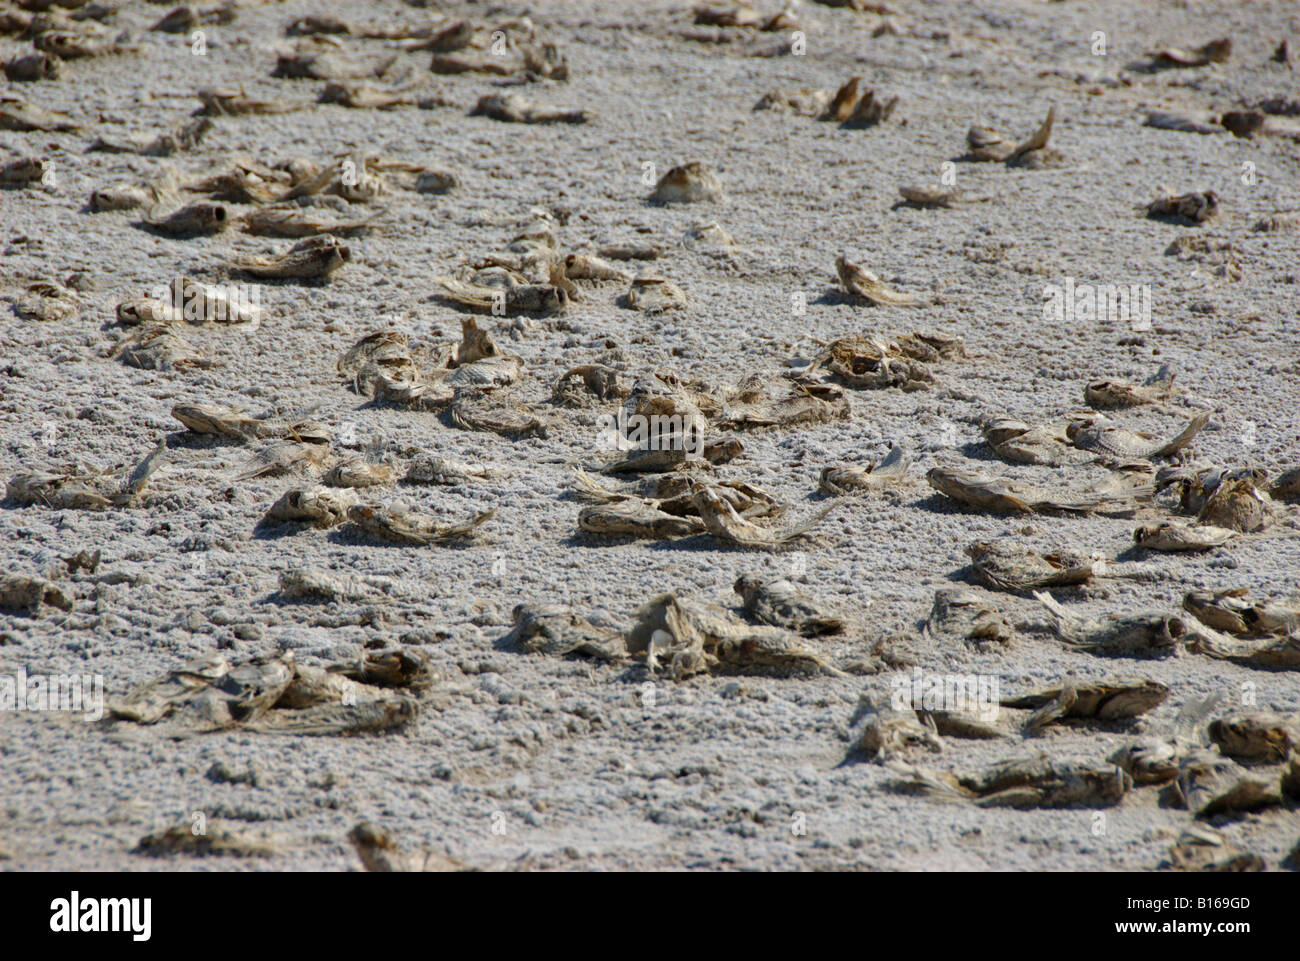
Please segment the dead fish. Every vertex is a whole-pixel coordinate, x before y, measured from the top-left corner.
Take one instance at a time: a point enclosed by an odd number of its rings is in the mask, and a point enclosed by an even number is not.
[[[627,654],[623,636],[615,631],[594,625],[562,605],[550,604],[519,604],[513,610],[514,627],[501,641],[531,652],[557,656],[580,654],[608,661],[622,660]]]
[[[658,506],[669,513],[681,516],[698,516],[695,494],[706,489],[728,504],[742,517],[747,518],[782,515],[787,508],[771,494],[759,488],[741,481],[714,481],[706,475],[677,472],[646,479],[642,484],[647,496],[657,499]]]
[[[1134,541],[1137,546],[1150,550],[1166,552],[1195,552],[1213,549],[1224,545],[1236,536],[1237,532],[1210,525],[1190,524],[1174,521],[1167,521],[1151,525],[1140,526],[1135,530]]]
[[[503,62],[502,58],[494,56],[476,56],[451,53],[434,53],[430,63],[430,71],[435,74],[448,75],[477,72],[508,76],[518,71],[518,64],[511,62]]]
[[[1249,772],[1233,761],[1221,756],[1216,750],[1200,749],[1192,752],[1182,760],[1174,783],[1177,796],[1196,818],[1203,818],[1218,814],[1237,814],[1281,803],[1281,792],[1275,775],[1269,778]]]
[[[39,614],[44,604],[66,611],[74,610],[74,595],[55,584],[40,578],[9,574],[0,576],[0,611],[34,617]]]
[[[628,395],[629,390],[617,369],[601,364],[584,364],[569,369],[557,379],[552,389],[552,402],[567,406],[581,406],[594,400],[604,401],[621,399]]]
[[[764,23],[764,17],[756,10],[744,3],[725,7],[706,4],[696,6],[693,11],[695,24],[728,28],[741,27],[759,27]]]
[[[201,9],[191,6],[180,6],[174,9],[157,21],[148,29],[155,31],[174,33],[187,33],[202,24],[224,25],[233,22],[235,18],[234,4],[226,3],[211,8]]]
[[[463,429],[491,432],[514,438],[520,438],[532,436],[545,437],[548,433],[546,425],[527,407],[517,402],[509,395],[491,390],[475,389],[461,389],[456,391],[450,407],[450,417],[453,424]]]
[[[292,21],[283,29],[286,36],[308,36],[320,34],[336,34],[360,36],[363,29],[359,26],[328,14],[313,14],[297,18]]]
[[[434,518],[409,511],[380,506],[355,505],[348,510],[348,520],[363,533],[385,540],[400,544],[420,546],[461,540],[475,536],[478,529],[495,515],[495,509],[490,509],[465,522],[450,524],[441,524]]]
[[[42,322],[55,322],[75,318],[82,311],[82,304],[76,292],[59,284],[47,282],[38,282],[28,286],[24,292],[14,303],[14,312],[21,319]]]
[[[512,93],[483,95],[470,113],[471,116],[480,115],[503,122],[533,124],[561,123],[572,124],[586,123],[591,117],[585,110],[568,110],[540,107],[518,94]]]
[[[144,724],[151,724],[160,721],[179,706],[229,673],[230,666],[226,658],[218,654],[210,654],[190,661],[166,674],[161,678],[136,687],[124,699],[111,701],[107,705],[112,716]]]
[[[853,115],[869,91],[861,90],[864,80],[862,76],[853,76],[843,83],[830,98],[829,103],[821,119],[843,123],[847,122]],[[876,103],[874,93],[871,93],[871,103]],[[876,109],[883,111],[883,106]]]
[[[410,50],[425,50],[441,53],[451,53],[471,45],[475,31],[473,24],[467,20],[458,20],[435,28],[429,35],[406,47]]]
[[[1184,749],[1177,740],[1164,737],[1147,737],[1127,745],[1114,752],[1108,759],[1126,771],[1137,785],[1164,784],[1171,782],[1177,775]]]
[[[376,688],[356,683],[334,671],[334,666],[327,668],[297,665],[293,680],[276,703],[276,709],[298,710],[325,705],[341,705],[349,702],[381,700],[387,695]]]
[[[187,820],[161,831],[142,837],[131,853],[141,854],[153,857],[168,857],[178,855],[205,857],[271,857],[278,853],[275,844],[268,839],[234,831],[219,821],[207,821],[202,832],[196,834],[192,823]]]
[[[382,76],[400,59],[397,53],[375,60],[364,60],[350,56],[340,51],[341,44],[323,45],[318,42],[300,42],[296,48],[278,51],[276,64],[270,76],[285,79],[307,79],[333,81],[373,78]]]
[[[61,73],[60,62],[58,58],[44,52],[38,52],[17,56],[4,63],[4,71],[6,78],[11,82],[33,82],[58,79]]]
[[[284,523],[308,523],[315,528],[324,529],[336,526],[346,520],[348,510],[354,503],[353,498],[338,491],[326,488],[292,489],[284,493],[272,506],[260,522],[259,527],[271,526]]]
[[[360,657],[352,661],[333,664],[326,670],[340,675],[360,685],[391,689],[398,688],[421,692],[429,688],[437,679],[427,654],[415,648],[392,647],[378,650],[368,650]]]
[[[1288,765],[1284,770],[1281,780],[1281,789],[1288,797],[1300,799],[1300,754],[1293,753]],[[1293,850],[1293,857],[1300,857],[1300,843]]]
[[[833,504],[816,512],[813,516],[797,524],[778,530],[767,529],[759,526],[741,516],[727,499],[709,486],[696,491],[693,497],[694,506],[709,533],[718,539],[746,547],[763,548],[773,548],[785,545],[798,538],[805,536],[837,506]]]
[[[839,338],[831,342],[824,351],[815,358],[801,377],[805,381],[815,380],[825,369],[827,374],[847,386],[855,388],[883,389],[889,387],[898,387],[906,391],[925,389],[934,383],[934,378],[925,361],[907,356],[897,342],[871,337],[854,336]]]
[[[1218,215],[1219,209],[1219,197],[1213,190],[1159,198],[1147,204],[1145,210],[1148,218],[1167,220],[1187,226],[1194,226],[1205,222]]]
[[[452,486],[496,479],[501,475],[496,469],[463,463],[440,457],[420,456],[410,462],[403,481],[407,483],[448,485]]]
[[[753,109],[757,110],[777,110],[811,118],[815,118],[825,114],[830,103],[830,96],[826,90],[810,88],[772,91],[762,96]]]
[[[1178,68],[1199,67],[1217,63],[1226,63],[1230,57],[1232,49],[1231,38],[1226,37],[1208,42],[1189,51],[1173,47],[1163,48],[1150,52],[1152,67]]]
[[[743,599],[743,610],[751,620],[777,627],[785,628],[806,637],[843,633],[844,623],[840,617],[828,613],[809,598],[798,591],[792,583],[783,579],[770,579],[755,575],[743,575],[735,583],[733,588]]]
[[[232,666],[221,660],[192,662],[164,677],[137,688],[121,703],[110,703],[109,710],[119,718],[152,725],[166,718],[170,721],[164,729],[178,736],[231,729],[260,720],[267,714],[293,679],[295,666],[291,653],[275,658],[255,658],[248,662]]]
[[[75,132],[81,129],[80,125],[71,117],[65,114],[45,109],[18,98],[0,94],[0,130],[57,132]]]
[[[1288,671],[1300,670],[1300,633],[1291,633],[1281,637],[1261,640],[1239,640],[1204,625],[1191,627],[1188,649],[1196,653],[1248,667],[1265,670]]]
[[[944,800],[973,802],[978,807],[1008,807],[1018,809],[1099,808],[1117,805],[1132,786],[1132,778],[1119,767],[1077,758],[1056,759],[1041,755],[1035,758],[1003,761],[975,774],[954,776],[896,763],[891,766],[906,777],[901,786],[904,790]]]
[[[570,280],[612,281],[627,283],[631,279],[627,273],[598,256],[581,254],[568,254],[565,259],[565,275]]]
[[[324,279],[351,259],[351,249],[330,234],[308,238],[295,244],[282,254],[267,256],[251,256],[234,258],[231,263],[232,268],[263,279]]]
[[[689,536],[705,531],[703,523],[695,517],[686,517],[669,514],[638,498],[584,508],[579,514],[578,522],[579,529],[585,532],[604,536],[628,536],[655,539]]]
[[[959,587],[936,590],[933,604],[924,626],[925,633],[943,638],[954,638],[979,644],[992,643],[1008,644],[1014,636],[1014,628],[1006,616],[975,592]]]
[[[875,274],[863,267],[848,261],[844,255],[840,255],[835,262],[836,271],[842,285],[849,295],[879,306],[904,306],[916,304],[916,300],[914,296],[893,290],[883,283]]]
[[[193,346],[176,332],[170,324],[150,324],[120,340],[110,353],[111,357],[120,358],[126,365],[148,370],[172,371],[193,368],[209,368],[215,365],[213,360],[198,353]]]
[[[370,85],[331,81],[318,96],[318,103],[332,103],[352,109],[376,109],[387,110],[402,106],[410,106],[415,104],[415,100],[410,95],[387,90],[383,90]]]
[[[1136,657],[1163,657],[1175,654],[1188,640],[1188,629],[1183,619],[1159,613],[1147,613],[1132,615],[1107,615],[1098,621],[1078,619],[1045,592],[1033,592],[1035,596],[1050,614],[1053,630],[1066,644],[1098,655]]]
[[[1267,867],[1265,860],[1252,852],[1248,852],[1227,843],[1221,833],[1204,825],[1195,825],[1182,831],[1175,845],[1171,847],[1169,856],[1171,869],[1176,871],[1226,873],[1265,871]]]
[[[901,444],[891,442],[891,447],[886,457],[876,464],[863,467],[849,465],[824,467],[819,478],[819,489],[835,496],[863,491],[876,491],[901,487],[907,480],[907,473],[912,461]]]
[[[355,457],[340,462],[329,470],[322,479],[326,486],[344,488],[357,488],[391,484],[396,478],[396,472],[392,465],[383,463],[375,463],[360,457]]]
[[[1272,482],[1269,488],[1269,495],[1276,500],[1284,500],[1289,501],[1300,500],[1300,468],[1293,468],[1277,476]]]
[[[1198,523],[1244,533],[1258,532],[1264,530],[1272,519],[1273,512],[1269,499],[1248,477],[1222,481],[1206,500],[1197,517]]]
[[[255,302],[257,296],[232,296],[226,288],[194,281],[178,275],[166,286],[168,293],[163,301],[152,297],[133,298],[118,304],[117,321],[125,326],[133,326],[143,323],[174,323],[183,321],[195,324],[210,322],[235,324],[240,323],[258,324],[262,317],[262,308]]]
[[[155,157],[169,157],[179,152],[196,149],[213,126],[212,119],[201,117],[196,121],[179,126],[152,137],[138,136],[124,138],[97,137],[88,148],[87,152],[121,153]]]
[[[351,347],[336,363],[337,371],[348,380],[356,380],[367,367],[383,367],[397,375],[409,371],[413,375],[418,375],[418,368],[414,368],[407,335],[393,330],[373,332],[364,337]]]
[[[900,204],[920,208],[951,208],[962,204],[992,199],[987,195],[975,195],[961,188],[920,185],[906,185],[899,188],[901,199]]]
[[[880,764],[907,753],[912,747],[920,747],[932,752],[942,752],[942,742],[934,730],[922,723],[911,706],[895,703],[892,697],[862,693],[859,698],[856,716],[859,720],[859,726],[853,737],[856,748]]]
[[[1207,135],[1221,133],[1224,128],[1214,121],[1213,116],[1207,111],[1198,111],[1192,114],[1165,110],[1147,110],[1144,125],[1155,128]]]
[[[979,162],[993,161],[998,162],[1006,160],[1016,148],[1016,144],[1004,138],[994,129],[985,125],[974,124],[968,129],[967,138],[969,150],[968,159]]]
[[[117,322],[124,327],[137,327],[148,324],[164,324],[181,323],[185,320],[183,310],[175,306],[168,300],[160,300],[148,296],[129,298],[116,306],[115,313]]]
[[[669,169],[659,180],[654,191],[648,199],[654,203],[677,203],[720,202],[724,199],[721,182],[711,168],[702,161],[691,161]]]
[[[1170,399],[1176,391],[1173,386],[1174,375],[1168,365],[1163,365],[1158,372],[1141,385],[1119,380],[1103,380],[1088,384],[1085,389],[1085,402],[1096,409],[1125,408],[1160,402]]]
[[[307,104],[281,99],[265,100],[249,97],[242,89],[222,88],[200,89],[196,95],[201,104],[197,114],[207,116],[227,116],[272,115],[285,113],[304,108]]]
[[[151,196],[143,187],[133,184],[122,183],[95,190],[91,195],[89,205],[94,212],[128,210],[143,206],[149,202]]]
[[[408,695],[400,694],[348,704],[329,703],[298,710],[276,709],[257,721],[243,725],[243,729],[259,733],[311,736],[329,736],[387,732],[405,727],[419,715],[419,703]]]
[[[538,44],[526,42],[517,45],[521,57],[524,76],[531,81],[546,80],[565,81],[569,80],[569,67],[566,58],[557,45],[549,42]]]
[[[309,163],[293,177],[293,185],[276,198],[278,202],[286,202],[306,197],[327,196],[338,196],[351,203],[370,203],[388,192],[388,183],[383,171],[386,163],[374,157],[359,159],[345,157],[334,163],[320,169]]]
[[[149,478],[161,467],[165,457],[165,444],[161,443],[127,474],[125,468],[99,472],[23,472],[13,475],[7,483],[6,498],[19,506],[46,506],[53,509],[105,510],[113,506],[135,506]]]
[[[172,416],[192,432],[198,434],[231,437],[243,441],[266,435],[266,427],[263,421],[234,409],[220,405],[196,404],[177,404],[171,409]]]
[[[644,654],[650,671],[657,671],[662,659],[673,678],[680,679],[719,667],[745,672],[772,673],[783,675],[806,674],[840,674],[816,652],[805,646],[798,636],[778,628],[764,627],[756,628],[738,621],[719,608],[684,601],[671,594],[664,594],[652,600],[634,614],[635,623],[626,637],[630,654]]]
[[[1026,709],[1035,711],[1025,725],[1026,731],[1033,733],[1058,720],[1072,718],[1108,721],[1125,720],[1139,716],[1162,704],[1168,698],[1169,688],[1149,678],[1125,678],[1085,682],[1070,679],[1058,686],[1015,697],[1003,698],[1000,703],[1006,707]]]
[[[353,577],[340,577],[315,568],[303,568],[281,572],[279,580],[279,591],[282,598],[303,601],[363,600],[369,595]],[[304,705],[285,703],[289,692],[279,702],[286,706],[295,707]],[[300,667],[295,683],[300,679],[302,671]]]
[[[651,274],[641,274],[632,280],[630,289],[626,295],[626,302],[629,307],[651,313],[656,313],[685,307],[689,303],[686,293],[676,284],[659,275]]]
[[[152,211],[146,214],[143,222],[155,229],[174,236],[186,236],[202,234],[214,234],[225,230],[229,223],[229,215],[227,209],[219,203],[202,201],[193,203],[161,216]]]
[[[0,165],[0,187],[25,187],[42,181],[52,169],[50,162],[40,158],[25,157]]]
[[[1157,490],[1176,489],[1179,494],[1179,510],[1184,513],[1200,515],[1211,496],[1223,485],[1238,480],[1247,480],[1254,486],[1262,486],[1267,473],[1260,467],[1252,465],[1204,468],[1200,469],[1171,465],[1160,468],[1156,476]]]
[[[734,237],[715,221],[694,223],[683,234],[683,246],[690,250],[696,250],[713,253],[730,251],[735,246]]]
[[[797,384],[789,393],[779,399],[767,399],[764,391],[754,393],[745,403],[726,406],[723,416],[718,421],[718,426],[734,429],[747,429],[776,426],[788,427],[800,425],[825,423],[850,417],[851,408],[841,389],[832,385],[813,385]]]
[[[450,277],[441,277],[434,280],[442,289],[442,296],[460,306],[509,316],[518,313],[559,314],[567,308],[570,298],[566,291],[552,283],[532,283],[511,279],[508,285],[492,286],[465,281]]]
[[[1205,410],[1189,421],[1178,435],[1166,442],[1153,440],[1149,436],[1125,430],[1099,421],[1079,420],[1072,423],[1066,428],[1066,433],[1071,442],[1080,449],[1091,452],[1121,463],[1169,456],[1185,448],[1207,423],[1211,412]]]
[[[1300,737],[1300,730],[1294,717],[1287,718],[1280,715],[1262,712],[1240,712],[1217,718],[1208,726],[1209,737],[1223,755],[1246,764],[1272,764],[1286,762]]]
[[[1005,480],[980,473],[937,467],[927,473],[927,481],[935,490],[958,503],[993,513],[1094,513],[1104,515],[1129,516],[1137,509],[1139,500],[1150,496],[1150,490],[1143,484],[1135,484],[1126,477],[1110,481],[1087,490],[1056,493],[1040,490],[1029,485]]]
[[[992,128],[976,124],[969,129],[967,136],[970,151],[967,160],[1004,162],[1011,166],[1041,167],[1054,157],[1046,151],[1055,118],[1055,108],[1053,104],[1040,127],[1026,140],[1018,144],[1005,140]]]
[[[425,170],[418,174],[413,187],[416,192],[439,194],[445,193],[457,187],[460,183],[454,173],[444,170]]]
[[[352,828],[348,835],[365,869],[370,872],[404,872],[436,873],[469,870],[464,863],[434,851],[403,852],[390,832],[384,830],[369,822],[362,821]]]
[[[1281,636],[1295,632],[1300,626],[1300,606],[1251,599],[1247,587],[1212,592],[1192,591],[1184,597],[1183,607],[1200,621],[1212,628],[1238,636]]]
[[[214,200],[227,200],[231,203],[246,204],[264,204],[272,202],[287,187],[287,174],[247,160],[238,160],[228,169],[192,183],[185,188],[208,196]]]
[[[972,562],[972,570],[979,581],[990,588],[1011,592],[1026,592],[1051,587],[1084,584],[1091,580],[1095,573],[1096,561],[1078,552],[1065,550],[1044,554],[1006,540],[991,541],[977,541],[969,545],[966,551]]]
[[[899,101],[899,96],[887,97],[883,95],[878,96],[874,90],[868,88],[860,91],[853,102],[850,108],[848,100],[841,100],[837,107],[837,113],[848,113],[841,122],[845,128],[866,128],[885,122],[891,117]]]
[[[597,248],[599,256],[612,260],[624,261],[635,260],[645,260],[652,261],[658,259],[661,251],[655,246],[644,244],[613,244]]]
[[[88,34],[66,30],[44,30],[32,38],[33,45],[37,50],[66,61],[119,54],[128,50],[125,46]]]
[[[993,451],[1004,459],[1012,462],[1053,466],[1067,466],[1086,462],[1089,458],[1070,447],[1065,424],[1054,424],[1035,427],[1012,418],[990,417],[983,420],[981,430],[986,442]]]
[[[341,220],[337,218],[323,218],[294,203],[282,203],[260,207],[243,215],[239,221],[249,234],[282,237],[305,237],[323,234],[336,234],[340,236],[350,236],[369,229],[377,217],[383,214],[382,210],[365,220]]]
[[[932,728],[939,736],[963,739],[997,739],[1009,736],[1010,732],[998,724],[996,720],[987,720],[978,713],[969,711],[926,709],[918,707],[915,712],[921,723]]]
[[[265,447],[246,461],[232,478],[236,482],[267,475],[277,475],[289,472],[297,473],[319,468],[331,455],[328,443],[305,443],[293,439],[277,441]]]

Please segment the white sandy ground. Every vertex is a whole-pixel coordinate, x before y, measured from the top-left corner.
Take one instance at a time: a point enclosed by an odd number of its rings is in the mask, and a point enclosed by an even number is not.
[[[941,366],[938,390],[851,392],[852,419],[816,428],[745,433],[746,454],[721,472],[762,485],[807,512],[824,464],[874,460],[897,438],[919,452],[919,469],[970,459],[1024,478],[1073,482],[1102,474],[1000,465],[979,440],[978,417],[995,412],[1041,422],[1082,406],[1082,385],[1100,376],[1143,378],[1169,362],[1185,392],[1177,404],[1215,411],[1193,451],[1204,462],[1256,461],[1274,470],[1300,463],[1300,236],[1250,232],[1258,217],[1300,206],[1300,148],[1287,139],[1185,134],[1142,127],[1142,107],[1219,110],[1297,91],[1297,75],[1268,60],[1281,37],[1300,34],[1293,2],[891,2],[903,35],[870,36],[878,17],[803,2],[806,56],[752,56],[782,38],[746,33],[722,45],[686,40],[687,2],[440,3],[438,12],[492,21],[525,14],[568,54],[572,80],[522,88],[542,104],[591,110],[587,126],[524,127],[466,115],[493,78],[429,76],[426,54],[403,54],[403,70],[457,106],[380,112],[321,106],[281,116],[222,118],[200,148],[175,160],[183,175],[200,175],[239,153],[266,161],[360,150],[455,171],[461,186],[443,197],[396,190],[380,231],[350,244],[356,257],[326,287],[264,286],[270,317],[255,331],[211,325],[186,331],[224,364],[211,372],[148,373],[106,358],[115,303],[181,273],[217,281],[229,256],[283,245],[235,232],[182,241],[140,231],[136,214],[82,212],[93,188],[158,171],[159,160],[83,152],[94,134],[153,133],[186,119],[198,88],[242,83],[248,95],[314,98],[323,83],[269,78],[283,24],[320,6],[296,1],[239,9],[235,24],[208,29],[208,55],[193,57],[185,37],[144,31],[167,7],[126,3],[115,24],[139,32],[143,55],[68,63],[62,80],[14,86],[35,102],[82,118],[83,134],[0,132],[0,153],[53,158],[57,187],[0,193],[0,287],[15,295],[29,282],[87,271],[96,287],[81,319],[43,324],[0,319],[0,476],[49,465],[134,463],[166,435],[169,461],[152,482],[153,506],[100,513],[0,508],[0,558],[6,571],[40,573],[81,548],[104,552],[99,575],[74,577],[75,611],[0,617],[0,673],[102,673],[110,697],[217,647],[242,657],[290,647],[305,664],[357,656],[368,644],[421,643],[443,678],[406,732],[361,738],[284,738],[233,732],[169,742],[145,728],[93,726],[49,713],[0,717],[0,849],[3,869],[220,870],[360,869],[345,833],[364,817],[475,866],[586,869],[1154,870],[1191,816],[1144,787],[1106,811],[1102,834],[1091,810],[1017,812],[942,805],[888,791],[893,773],[850,753],[849,720],[862,690],[888,691],[889,677],[651,679],[643,669],[527,655],[499,644],[521,599],[555,601],[615,625],[660,591],[731,604],[738,573],[791,570],[791,557],[727,548],[716,541],[606,542],[577,535],[568,463],[595,460],[595,414],[558,411],[550,438],[517,441],[448,427],[434,415],[368,406],[334,371],[340,352],[394,315],[415,340],[451,340],[461,314],[431,299],[431,278],[503,245],[534,204],[567,207],[566,251],[631,239],[662,245],[661,271],[689,292],[690,309],[657,320],[617,306],[618,286],[597,289],[560,319],[496,324],[499,341],[527,362],[522,397],[543,404],[558,373],[618,346],[630,375],[654,367],[721,382],[783,366],[840,334],[934,329],[963,337],[975,360]],[[399,488],[377,492],[454,518],[496,506],[486,537],[462,548],[380,546],[331,531],[255,538],[254,523],[293,479],[230,480],[249,448],[186,436],[168,412],[179,401],[318,408],[317,417],[365,445],[423,450],[506,468],[507,478],[464,488]],[[1099,518],[998,518],[954,509],[921,483],[902,499],[856,498],[835,511],[804,550],[806,590],[848,613],[853,629],[823,646],[838,664],[861,657],[884,632],[916,630],[938,588],[961,580],[968,541],[1025,531],[1030,542],[1125,555],[1135,521]],[[1261,709],[1300,708],[1296,674],[1251,671],[1189,654],[1160,661],[1107,660],[1063,649],[1032,600],[992,594],[1022,630],[1005,653],[913,642],[928,672],[995,673],[1005,694],[1060,678],[1143,673],[1171,687],[1170,699],[1134,727],[1055,727],[1033,743],[952,740],[927,764],[962,772],[1038,750],[1102,759],[1138,731],[1164,731],[1185,701],[1221,690],[1232,707],[1252,683]],[[1300,538],[1245,541],[1201,556],[1143,558],[1150,580],[1111,580],[1057,597],[1084,615],[1177,608],[1186,590],[1241,585],[1266,598],[1297,590]],[[1015,140],[1029,135],[1053,103],[1065,166],[1040,172],[958,162],[958,184],[996,199],[951,210],[892,209],[899,185],[935,181],[977,115]],[[1161,189],[1218,191],[1222,216],[1194,233],[1233,240],[1245,275],[1231,283],[1163,252],[1186,228],[1146,220],[1135,211]],[[145,833],[196,811],[278,839],[273,859],[154,860],[128,852]],[[866,131],[751,108],[763,93],[780,87],[836,87],[853,73],[901,101],[889,123]],[[1075,281],[1151,285],[1154,330],[1137,337],[1121,323],[1044,321],[1043,286]],[[279,573],[300,565],[398,578],[399,589],[359,604],[285,605],[275,599]],[[695,157],[714,165],[729,195],[725,203],[663,208],[644,204],[643,162],[665,168]],[[918,310],[857,308],[828,295],[841,251],[930,303]],[[1276,808],[1223,825],[1226,837],[1277,865],[1300,838],[1296,811]],[[1154,45],[1193,46],[1226,34],[1235,44],[1227,66],[1142,75],[1124,69]],[[728,261],[683,248],[682,231],[712,218],[732,232],[740,250]],[[331,3],[344,19],[418,19],[422,12],[397,2]],[[255,784],[215,783],[204,775],[215,762],[256,773]],[[1172,417],[1134,411],[1124,423],[1168,430]],[[1107,56],[1090,54],[1095,30],[1107,33]],[[789,309],[795,291],[808,294],[804,316]],[[374,54],[391,45],[370,39],[350,43]],[[3,57],[31,47],[3,39]]]

